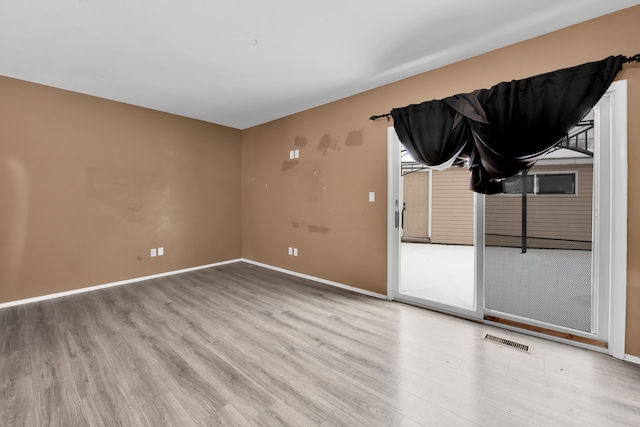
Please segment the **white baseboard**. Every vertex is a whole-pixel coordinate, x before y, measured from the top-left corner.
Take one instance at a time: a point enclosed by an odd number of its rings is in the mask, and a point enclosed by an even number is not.
[[[188,268],[136,278],[130,279],[104,284],[55,293],[21,300],[0,303],[0,309],[24,304],[53,299],[66,296],[78,294],[111,287],[119,286],[151,279],[193,271],[242,261],[242,259],[235,259],[226,261],[205,265]]]
[[[640,357],[627,354],[625,354],[624,359],[626,361],[640,365]]]
[[[283,273],[340,288],[364,295],[386,300],[388,296],[324,279],[273,266],[244,258],[230,260],[188,268],[146,276],[93,286],[30,298],[2,303],[0,303],[0,309],[41,301],[48,300],[71,295],[79,294],[96,290],[128,284],[192,271],[229,264],[240,262],[244,262]],[[625,355],[623,360],[640,365],[640,357],[628,354]]]
[[[386,295],[376,293],[350,286],[300,273],[242,258],[231,260],[188,268],[177,270],[146,276],[82,288],[13,301],[0,303],[0,309],[67,296],[89,292],[96,290],[128,284],[197,270],[228,264],[240,262],[244,262],[314,281],[337,287],[380,299],[387,299]]]
[[[241,259],[241,261],[258,266],[270,269],[294,276],[318,282],[332,286],[348,290],[354,292],[377,298],[386,300],[388,296],[354,287],[336,282],[320,278],[273,266],[247,259]]]

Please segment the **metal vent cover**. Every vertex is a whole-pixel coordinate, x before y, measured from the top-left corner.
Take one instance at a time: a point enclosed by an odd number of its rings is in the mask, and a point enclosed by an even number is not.
[[[482,339],[496,343],[505,346],[512,348],[531,354],[532,352],[532,346],[527,345],[503,338],[499,337],[486,333]]]

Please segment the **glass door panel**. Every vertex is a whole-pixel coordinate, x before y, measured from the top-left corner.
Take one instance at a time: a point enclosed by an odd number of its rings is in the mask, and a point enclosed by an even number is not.
[[[597,326],[595,312],[597,294],[594,279],[593,245],[594,227],[594,179],[598,153],[595,147],[594,117],[591,112],[556,149],[537,162],[531,169],[506,180],[503,184],[504,194],[485,196],[485,304],[488,315],[556,330],[594,335]]]
[[[466,168],[455,167],[440,171],[424,169],[403,153],[394,131],[391,127],[389,131],[390,156],[389,185],[391,206],[395,207],[396,228],[391,224],[389,237],[391,258],[396,258],[397,272],[391,263],[389,269],[394,288],[392,292],[394,299],[442,311],[478,318],[483,315],[481,284],[482,264],[479,260],[482,254],[478,249],[478,239],[484,239],[484,233],[477,230],[483,223],[475,220],[478,207],[484,198],[468,190],[469,175]],[[390,219],[395,214],[390,211]]]

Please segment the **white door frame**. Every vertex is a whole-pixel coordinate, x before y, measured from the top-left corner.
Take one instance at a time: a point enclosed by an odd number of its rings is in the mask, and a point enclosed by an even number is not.
[[[387,300],[396,300],[396,286],[400,276],[400,259],[399,261],[400,247],[399,226],[401,212],[399,203],[400,183],[400,172],[401,156],[399,146],[400,142],[393,126],[389,126],[387,134],[388,138],[388,180],[387,187],[388,191],[387,214]]]
[[[608,280],[609,290],[609,304],[608,315],[609,319],[608,348],[609,354],[619,359],[625,359],[627,275],[627,190],[628,186],[627,129],[627,81],[614,81],[605,94],[610,99],[611,129],[611,152],[610,161],[611,178],[609,188],[601,188],[600,191],[610,191],[609,220],[608,228],[610,232],[609,239],[610,248]],[[393,127],[388,127],[388,238],[387,299],[392,300],[398,299],[397,291],[400,277],[400,240],[396,222],[400,220],[399,192],[400,184],[400,154],[398,138]],[[477,219],[484,218],[483,214],[476,215],[475,244],[482,243],[481,250],[476,250],[476,312],[459,312],[451,307],[434,304],[428,307],[472,318],[484,318],[483,268],[484,264],[483,254],[484,242],[478,240],[479,236],[484,237],[484,222]],[[484,209],[484,196],[476,196],[476,209]]]
[[[610,237],[611,252],[610,257],[610,283],[609,336],[609,354],[619,359],[625,359],[626,313],[627,285],[627,210],[628,166],[627,143],[627,80],[614,81],[604,96],[610,96],[611,114],[611,168],[611,184]]]

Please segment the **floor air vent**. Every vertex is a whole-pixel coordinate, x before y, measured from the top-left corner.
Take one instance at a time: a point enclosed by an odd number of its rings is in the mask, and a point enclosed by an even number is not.
[[[483,335],[483,339],[505,346],[512,348],[531,354],[532,350],[532,347],[528,345],[516,342],[488,334]]]

